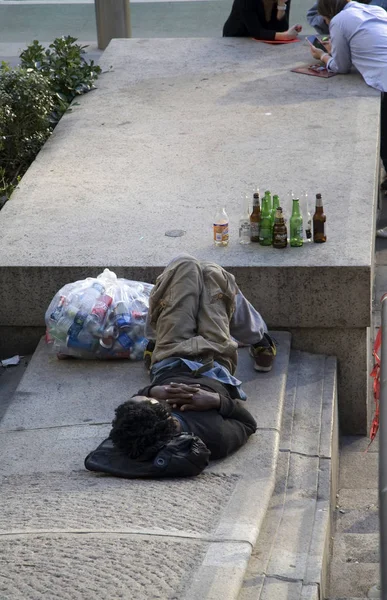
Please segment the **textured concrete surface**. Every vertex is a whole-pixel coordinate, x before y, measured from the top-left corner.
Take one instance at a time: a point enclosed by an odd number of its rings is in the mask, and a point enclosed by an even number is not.
[[[378,150],[379,96],[354,73],[324,81],[291,73],[290,68],[310,60],[309,50],[301,43],[280,47],[256,43],[248,39],[120,39],[112,42],[100,62],[104,68],[114,67],[100,79],[97,89],[66,114],[1,215],[4,234],[0,242],[0,301],[5,311],[0,326],[42,326],[44,309],[59,286],[109,266],[127,276],[150,281],[172,257],[183,250],[223,264],[234,272],[243,291],[263,313],[270,327],[338,328],[345,351],[339,362],[349,361],[351,328],[366,331],[370,321],[375,193],[378,180]],[[312,200],[316,191],[322,192],[329,225],[328,243],[277,252],[271,248],[241,247],[236,236],[241,204],[241,194],[258,186],[278,192],[286,209],[288,189],[307,189]],[[353,382],[340,389],[340,402],[349,407],[348,432],[363,433],[366,427],[364,346],[357,360],[361,363],[343,376]],[[211,225],[217,204],[225,204],[230,218],[230,246],[220,249],[213,246]],[[321,146],[332,148],[326,165],[311,151],[318,135]],[[180,238],[171,238],[164,235],[172,226],[187,232]],[[343,231],[341,225],[344,213],[349,226]],[[286,140],[292,140],[291,160]],[[325,353],[323,349],[316,347],[306,349]],[[356,231],[356,245],[349,237]],[[110,215],[105,219],[107,202]]]
[[[346,437],[341,440],[340,461],[340,475],[336,514],[336,530],[334,538],[331,568],[329,599],[350,598],[365,598],[369,589],[379,582],[379,532],[378,509],[379,505],[378,496],[378,447],[376,442],[370,447],[369,452],[365,453],[368,442],[366,438]]]
[[[373,398],[371,394],[371,382],[369,375],[371,368],[369,357],[371,342],[371,334],[369,328],[356,328],[342,329],[338,326],[334,328],[289,328],[292,335],[292,347],[304,351],[317,352],[337,357],[339,365],[338,382],[339,411],[340,429],[345,434],[367,434],[373,409]],[[341,304],[350,313],[347,300]]]
[[[42,343],[32,361],[4,418],[0,432],[0,457],[1,471],[0,504],[6,507],[0,518],[0,534],[5,541],[0,557],[1,599],[35,598],[40,594],[52,593],[64,598],[127,598],[141,600],[147,598],[201,600],[236,599],[242,583],[244,573],[268,505],[274,485],[280,425],[290,347],[290,335],[278,332],[279,348],[278,360],[270,375],[255,373],[246,348],[240,352],[240,376],[246,375],[246,391],[250,390],[249,407],[261,425],[259,431],[240,451],[224,460],[215,462],[198,478],[187,480],[127,481],[83,471],[83,458],[108,434],[114,406],[147,381],[147,375],[141,365],[126,362],[105,364],[79,361],[57,361],[47,354],[47,348]],[[117,588],[116,578],[123,567],[127,573]],[[93,584],[86,588],[88,578],[93,579]]]
[[[330,358],[292,351],[287,382],[280,442],[280,452],[277,464],[276,485],[247,570],[239,600],[253,600],[265,598],[319,598],[317,590],[321,589],[321,598],[325,597],[329,561],[332,512],[332,500],[336,493],[336,484],[334,463],[337,458],[338,449],[336,404],[337,400],[335,361]],[[319,427],[312,430],[317,443],[312,445],[304,420],[314,412],[319,414]],[[318,390],[311,384],[318,381],[321,385]],[[320,453],[320,448],[325,448],[326,457]]]

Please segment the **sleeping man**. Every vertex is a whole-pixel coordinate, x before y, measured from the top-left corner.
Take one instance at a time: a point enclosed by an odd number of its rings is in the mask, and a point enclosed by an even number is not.
[[[276,347],[261,316],[244,297],[238,288],[232,275],[217,264],[199,261],[187,254],[173,260],[158,278],[150,296],[149,309],[145,334],[150,341],[146,353],[150,374],[151,383],[117,408],[110,435],[110,447],[132,461],[152,461],[161,449],[182,434],[194,434],[208,449],[211,459],[222,458],[241,447],[256,430],[256,422],[240,401],[246,399],[239,380],[235,378],[238,342],[242,345],[249,345],[254,367],[257,371],[270,372],[276,355]]]

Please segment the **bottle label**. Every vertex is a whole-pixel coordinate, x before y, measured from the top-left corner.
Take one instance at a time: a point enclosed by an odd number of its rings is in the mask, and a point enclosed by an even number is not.
[[[221,224],[215,224],[214,222],[213,226],[214,236],[214,241],[217,242],[228,242],[229,237],[228,224],[229,223]]]
[[[250,226],[251,228],[251,237],[259,237],[259,223],[257,222],[251,222]]]
[[[239,232],[239,237],[250,236],[250,225],[249,221],[245,221],[245,222],[240,223]]]

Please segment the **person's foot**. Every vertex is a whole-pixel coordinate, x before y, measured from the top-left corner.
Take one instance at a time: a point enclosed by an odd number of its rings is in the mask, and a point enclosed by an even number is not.
[[[276,346],[272,338],[266,333],[265,333],[263,338],[257,343],[251,346],[250,347],[250,353],[254,360],[254,369],[261,372],[267,372],[271,370],[277,353]]]
[[[387,238],[387,227],[385,227],[376,230],[376,236],[380,238]]]

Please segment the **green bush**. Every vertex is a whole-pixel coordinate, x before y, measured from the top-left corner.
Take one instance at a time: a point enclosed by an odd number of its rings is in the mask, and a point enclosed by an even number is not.
[[[46,49],[36,40],[20,54],[21,63],[19,67],[11,68],[4,62],[0,65],[0,195],[9,198],[17,182],[27,169],[51,133],[53,129],[74,98],[93,89],[101,70],[93,61],[88,62],[84,59],[85,47],[76,43],[76,38],[69,36],[58,38]]]
[[[21,53],[21,66],[39,72],[48,79],[55,98],[55,109],[52,115],[53,124],[58,121],[76,95],[84,94],[94,88],[94,83],[102,69],[91,61],[87,63],[84,58],[85,47],[75,43],[77,38],[68,36],[55,39],[47,50],[36,40]]]
[[[50,86],[46,78],[41,74],[22,68],[10,69],[3,65],[0,70],[0,164],[3,168],[2,187],[7,196],[18,176],[23,174],[34,159],[42,146],[51,133],[50,119],[54,104]]]

